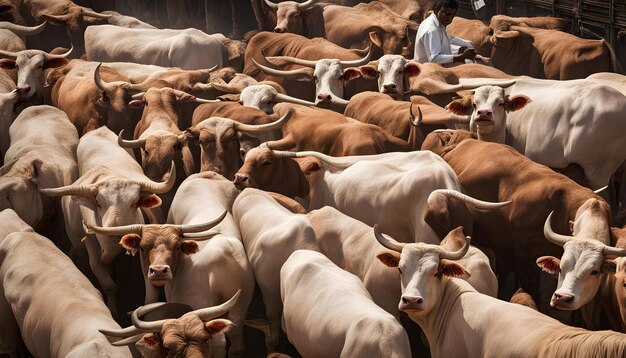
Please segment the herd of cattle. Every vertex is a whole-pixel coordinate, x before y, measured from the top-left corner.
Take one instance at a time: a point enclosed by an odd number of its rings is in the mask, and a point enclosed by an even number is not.
[[[568,26],[562,19],[494,16],[489,24],[457,17],[448,28],[449,35],[471,40],[478,54],[476,62],[447,67],[409,60],[420,17],[414,17],[417,1],[372,1],[351,6],[313,1],[263,2],[275,32],[251,31],[241,41],[195,29],[162,29],[114,11],[98,13],[67,0],[12,0],[0,2],[0,251],[0,354],[42,357],[222,357],[299,355],[310,357],[626,357],[626,79],[611,47],[604,41],[582,39],[562,31]],[[245,345],[244,325],[263,331],[266,346]],[[29,44],[54,45],[70,39],[71,45],[46,52]],[[263,305],[264,318],[252,317],[249,307]],[[65,28],[68,38],[61,39],[49,28]]]

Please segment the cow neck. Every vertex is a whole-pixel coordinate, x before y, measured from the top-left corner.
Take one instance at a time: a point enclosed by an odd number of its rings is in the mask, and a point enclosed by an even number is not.
[[[283,194],[291,198],[299,197],[305,199],[310,195],[310,187],[307,178],[296,161],[290,158],[284,158],[278,162],[284,167],[284,171],[287,175],[280,177],[280,181],[275,188],[270,188],[270,191],[272,191]],[[280,168],[276,171],[279,173],[283,172]]]
[[[489,142],[504,144],[505,144],[506,138],[506,125],[503,125],[503,128],[502,128],[495,133],[489,134],[481,134],[480,131],[477,131],[477,138],[482,141]]]

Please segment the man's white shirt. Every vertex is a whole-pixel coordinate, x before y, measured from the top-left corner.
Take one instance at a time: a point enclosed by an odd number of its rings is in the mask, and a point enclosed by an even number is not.
[[[421,63],[430,62],[443,64],[453,62],[453,57],[451,49],[451,44],[462,46],[472,49],[473,47],[470,41],[453,37],[448,37],[445,26],[441,25],[434,12],[422,22],[419,26],[415,42],[415,46],[414,59]]]

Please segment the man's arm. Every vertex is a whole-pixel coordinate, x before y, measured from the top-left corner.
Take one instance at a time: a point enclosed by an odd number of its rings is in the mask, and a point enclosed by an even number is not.
[[[471,41],[455,37],[450,37],[449,39],[451,44],[453,44],[459,46],[466,47],[470,49],[474,49],[472,44]]]
[[[429,61],[430,62],[442,64],[447,63],[452,63],[454,60],[453,55],[449,54],[442,54],[442,40],[441,35],[439,31],[427,31],[423,36],[423,45]],[[451,52],[449,50],[445,52]]]

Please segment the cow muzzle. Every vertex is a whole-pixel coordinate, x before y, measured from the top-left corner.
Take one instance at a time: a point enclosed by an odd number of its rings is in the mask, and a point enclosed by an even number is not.
[[[245,188],[250,186],[249,174],[244,174],[236,173],[234,178],[233,183],[238,189],[242,190]]]
[[[402,311],[420,311],[424,310],[424,300],[422,296],[415,296],[403,295],[399,304],[398,308]]]
[[[570,294],[566,294],[560,293],[555,292],[552,297],[550,304],[551,306],[561,310],[571,310],[575,309],[573,306],[575,300],[575,296]]]
[[[171,269],[169,265],[150,265],[148,272],[148,278],[153,285],[158,286],[162,286],[168,282],[172,280],[172,274]]]

